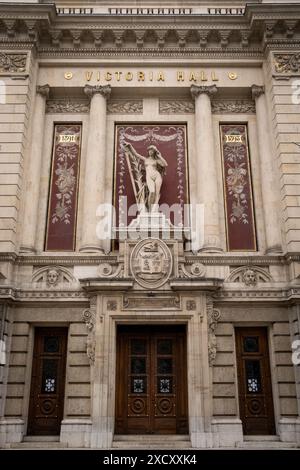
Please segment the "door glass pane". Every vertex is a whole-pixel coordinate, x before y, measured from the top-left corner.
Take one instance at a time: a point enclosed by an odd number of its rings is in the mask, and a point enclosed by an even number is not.
[[[173,382],[172,378],[168,377],[159,377],[158,380],[158,393],[163,393],[165,394],[172,393],[172,382]]]
[[[147,391],[147,381],[146,377],[132,377],[131,382],[131,393],[138,393],[136,394],[146,393]]]
[[[56,336],[45,336],[44,339],[44,352],[47,353],[54,353],[59,352],[59,338]]]
[[[246,376],[246,384],[247,392],[250,393],[260,393],[261,391],[261,382],[260,361],[258,360],[246,360],[245,362]]]
[[[146,341],[142,339],[133,339],[135,340],[131,340],[131,354],[134,355],[142,355],[146,354]]]
[[[172,354],[172,340],[168,339],[164,339],[166,340],[158,340],[157,345],[157,353],[161,355],[167,355]]]
[[[248,336],[243,338],[243,342],[244,352],[252,353],[259,352],[259,338],[256,336]]]
[[[42,388],[41,392],[44,393],[54,393],[56,392],[57,382],[57,375],[58,361],[55,359],[44,359],[43,361],[42,372]]]
[[[134,374],[145,374],[146,372],[146,358],[142,357],[132,357],[131,360],[131,373]]]
[[[172,374],[173,370],[172,363],[172,358],[158,358],[157,361],[157,369],[159,374]]]

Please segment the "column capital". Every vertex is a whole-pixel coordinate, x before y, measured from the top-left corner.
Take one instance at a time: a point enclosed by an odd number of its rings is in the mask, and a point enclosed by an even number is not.
[[[111,86],[109,85],[96,85],[94,86],[86,84],[84,88],[84,93],[91,99],[95,94],[99,94],[106,98],[106,99],[110,97],[111,91]]]
[[[199,96],[201,94],[206,94],[210,97],[211,97],[217,93],[217,87],[214,83],[214,85],[207,86],[203,85],[198,85],[192,84],[190,88],[190,91],[193,98],[195,98]]]
[[[266,87],[253,84],[251,88],[252,98],[253,99],[259,98],[261,95],[265,93],[265,88]]]
[[[39,94],[43,97],[47,99],[49,96],[50,90],[50,86],[47,84],[40,86],[39,84],[36,88],[36,89],[37,94]]]

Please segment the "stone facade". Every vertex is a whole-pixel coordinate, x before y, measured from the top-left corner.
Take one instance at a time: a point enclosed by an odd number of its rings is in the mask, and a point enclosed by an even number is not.
[[[63,417],[59,437],[61,444],[71,447],[112,448],[114,444],[117,344],[117,325],[186,325],[189,446],[196,448],[244,447],[248,441],[243,433],[239,397],[236,327],[265,327],[267,331],[276,434],[280,441],[300,446],[300,402],[299,365],[292,361],[292,342],[299,339],[300,269],[300,173],[299,28],[300,3],[258,2],[176,2],[176,8],[166,1],[123,2],[56,1],[56,5],[33,0],[24,6],[14,1],[0,5],[0,284],[1,345],[0,446],[17,446],[27,435],[35,331],[41,327],[68,327]],[[160,242],[165,269],[158,281],[142,281],[134,260],[139,258],[141,240],[123,239],[118,246],[96,235],[102,214],[97,212],[99,205],[111,203],[115,189],[115,124],[186,124],[189,204],[203,204],[204,214],[199,247],[173,234]],[[75,251],[45,251],[54,127],[56,123],[80,123],[82,128]],[[250,159],[257,251],[228,251],[221,146],[219,127],[223,123],[246,124]],[[109,232],[113,234],[114,220],[108,219]],[[190,229],[195,232],[198,227],[192,219]],[[274,437],[274,446],[281,445]]]

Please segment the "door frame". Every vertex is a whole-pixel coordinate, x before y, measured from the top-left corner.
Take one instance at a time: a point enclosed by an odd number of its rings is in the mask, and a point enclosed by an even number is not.
[[[28,435],[29,416],[29,412],[31,391],[31,384],[33,368],[33,358],[35,341],[36,329],[39,328],[64,328],[67,330],[66,341],[66,354],[65,369],[64,392],[63,409],[63,413],[62,422],[65,417],[65,413],[67,401],[68,368],[69,358],[68,352],[68,348],[70,332],[70,323],[66,322],[53,322],[45,323],[40,321],[35,323],[31,323],[29,328],[28,341],[27,355],[25,377],[25,383],[29,385],[25,386],[24,395],[22,410],[22,414],[24,430],[24,436]]]
[[[177,400],[182,399],[185,410],[185,415],[187,423],[187,436],[189,432],[188,393],[188,385],[187,380],[188,376],[187,369],[187,326],[184,324],[174,324],[169,323],[164,325],[166,328],[166,332],[159,332],[160,324],[154,323],[150,325],[140,324],[128,325],[130,324],[116,324],[116,368],[115,381],[116,385],[122,378],[125,373],[129,373],[129,362],[127,369],[122,373],[118,362],[120,359],[120,344],[118,341],[123,333],[128,348],[130,335],[134,336],[136,330],[136,336],[144,336],[150,338],[149,345],[150,349],[149,354],[149,360],[152,365],[150,373],[156,370],[153,360],[155,360],[155,350],[153,340],[155,338],[173,336],[175,340],[176,334],[180,334],[181,338],[174,348],[175,368],[177,362],[181,362],[177,374],[175,371],[176,383],[183,381],[183,385],[176,388],[176,401],[178,408],[178,414],[176,417],[176,430],[179,426],[180,414],[180,408]],[[173,433],[168,433],[150,432],[144,434],[146,435],[154,435],[181,434],[176,431]],[[156,387],[156,383],[153,377],[148,382],[148,387],[151,382],[154,387],[151,393],[155,393]],[[180,359],[179,344],[184,347],[185,356]],[[124,394],[120,400],[127,403],[128,390],[124,390]],[[150,395],[149,411],[153,412],[153,399]],[[115,412],[117,405],[118,398],[117,395],[117,387],[115,387]],[[116,427],[116,412],[114,418],[114,430]],[[154,413],[150,418],[150,422],[155,419]],[[124,331],[117,331],[123,327]],[[126,432],[128,436],[133,433]],[[147,332],[147,328],[152,331]],[[129,350],[128,355],[129,358]]]
[[[263,328],[266,330],[266,334],[268,354],[267,357],[268,357],[270,372],[270,383],[272,395],[273,410],[275,433],[269,436],[278,436],[278,417],[280,416],[279,407],[279,393],[278,382],[273,343],[273,325],[267,322],[262,322],[258,324],[257,322],[251,322],[232,322],[233,334],[233,343],[234,365],[236,378],[235,382],[236,398],[237,415],[240,420],[241,418],[241,414],[239,394],[238,366],[237,353],[237,340],[236,329],[249,328]],[[244,431],[242,436],[245,436]],[[243,425],[242,428],[243,431]]]

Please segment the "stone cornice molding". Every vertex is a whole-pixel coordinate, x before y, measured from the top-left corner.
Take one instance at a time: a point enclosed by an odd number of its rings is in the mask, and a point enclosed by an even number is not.
[[[246,6],[245,15],[217,15],[201,14],[179,15],[116,15],[102,14],[80,15],[65,15],[57,14],[54,4],[28,4],[25,11],[21,4],[7,4],[1,5],[0,18],[6,27],[5,37],[1,39],[2,46],[11,47],[11,43],[23,48],[25,44],[34,44],[40,52],[45,51],[45,45],[56,51],[66,48],[61,46],[66,34],[72,37],[74,46],[73,54],[87,50],[84,36],[87,31],[92,33],[94,40],[94,46],[96,51],[100,49],[106,52],[105,33],[113,34],[114,54],[118,55],[126,44],[126,32],[131,31],[135,36],[136,44],[133,50],[143,49],[146,56],[152,55],[152,51],[144,46],[144,34],[151,30],[157,38],[156,48],[158,53],[168,50],[174,45],[168,42],[167,34],[169,30],[177,34],[176,48],[179,56],[194,48],[199,51],[216,47],[214,41],[210,44],[210,31],[214,30],[220,39],[217,47],[220,52],[228,50],[232,54],[236,54],[236,49],[240,52],[247,50],[252,51],[258,47],[262,53],[267,45],[276,45],[284,43],[286,47],[297,47],[299,40],[296,18],[300,17],[300,5],[290,4],[251,4]],[[189,35],[192,30],[196,36],[196,44],[189,43]],[[259,39],[259,45],[250,38],[255,37]],[[233,32],[234,40],[230,41]],[[238,39],[238,47],[235,46]],[[280,21],[281,26],[277,27]]]
[[[216,85],[205,86],[201,85],[196,85],[192,84],[190,88],[191,95],[193,98],[197,98],[198,96],[202,94],[206,94],[210,97],[211,97],[216,94],[218,90]]]
[[[93,86],[89,85],[85,85],[84,90],[84,92],[91,100],[94,95],[99,94],[105,98],[106,99],[108,99],[110,97],[111,91],[111,86],[109,85],[97,85]]]
[[[252,99],[254,100],[258,98],[265,93],[265,89],[264,86],[254,85],[252,85],[251,90],[252,95]]]
[[[36,88],[36,90],[37,94],[41,95],[43,98],[47,99],[49,97],[50,91],[50,86],[47,84],[40,86],[38,85]]]

